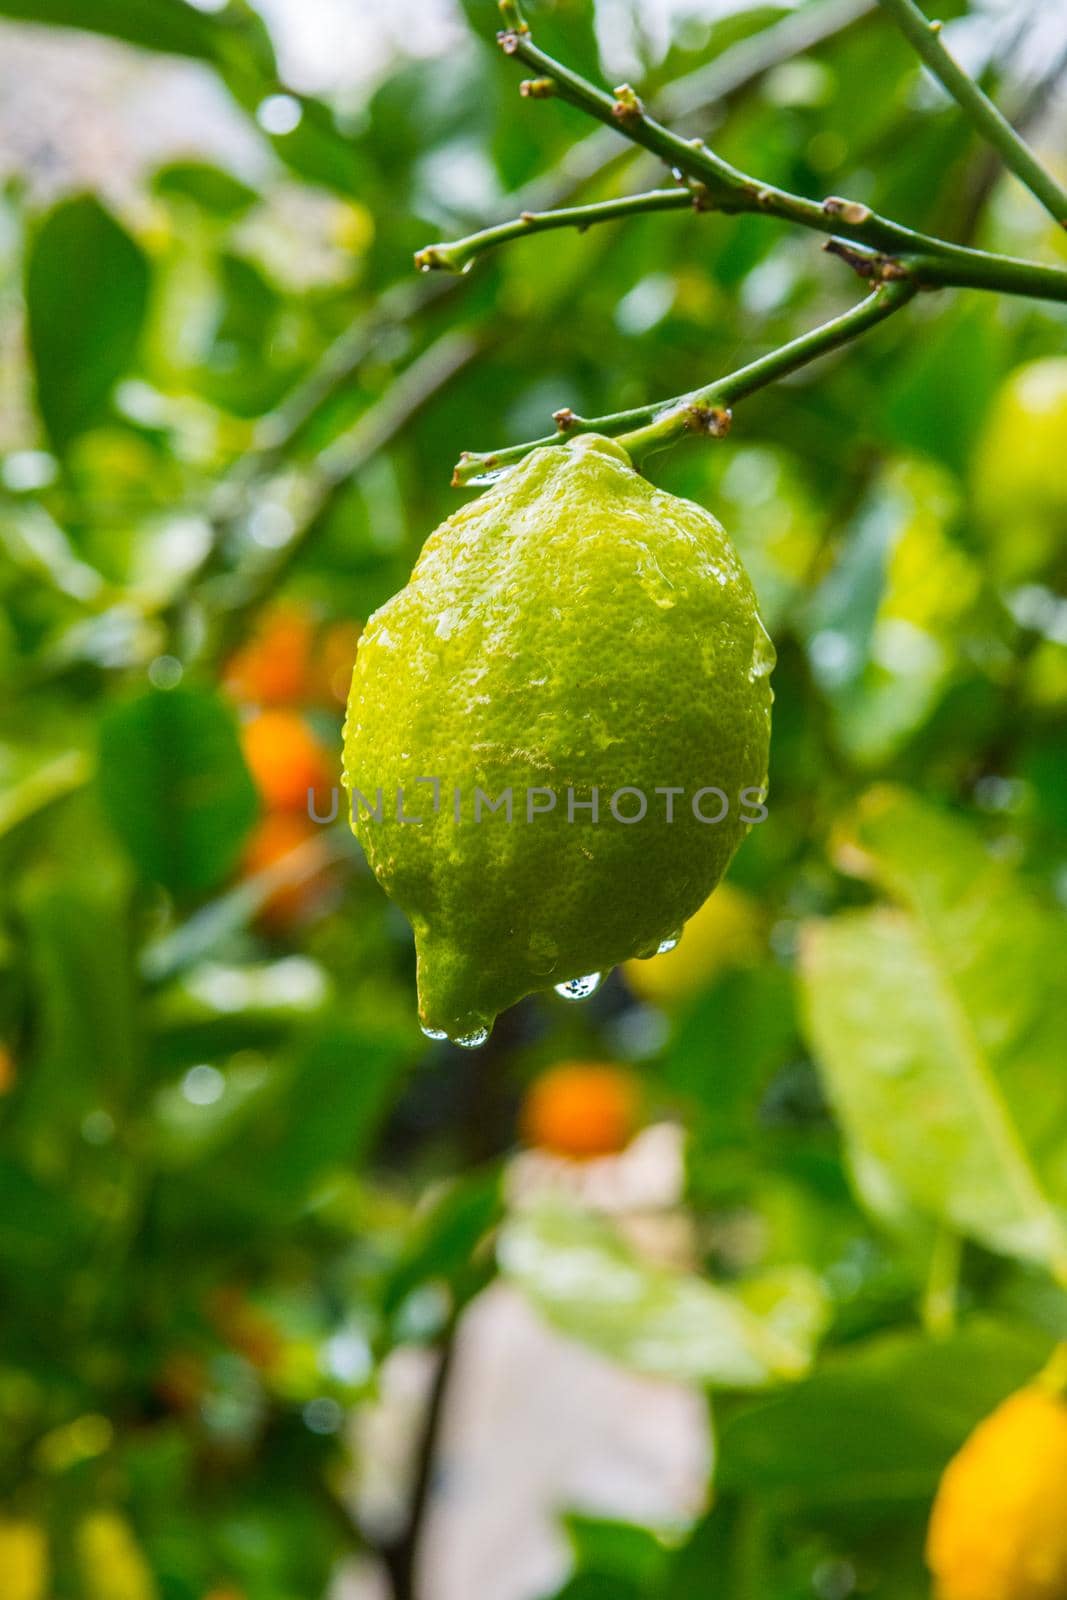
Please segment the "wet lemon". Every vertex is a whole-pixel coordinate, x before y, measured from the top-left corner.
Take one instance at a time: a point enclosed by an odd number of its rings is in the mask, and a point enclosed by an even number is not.
[[[346,724],[345,770],[354,826],[380,883],[408,914],[416,936],[420,1017],[426,1032],[476,1043],[500,1011],[534,990],[555,986],[576,998],[592,990],[595,975],[633,956],[653,954],[697,910],[717,883],[755,816],[766,778],[773,650],[759,619],[751,583],[721,526],[702,508],[650,486],[613,442],[589,434],[563,447],[540,448],[446,521],[428,540],[407,586],[370,619],[357,655]]]
[[[927,1542],[927,1560],[934,1576],[936,1600],[1063,1600],[1067,1593],[1067,1406],[1061,1397],[1035,1383],[1010,1396],[980,1424],[945,1471],[933,1508]]]

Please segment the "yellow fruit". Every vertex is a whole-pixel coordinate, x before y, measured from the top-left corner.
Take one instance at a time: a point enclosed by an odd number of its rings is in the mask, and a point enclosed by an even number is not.
[[[564,985],[658,948],[706,899],[744,836],[766,777],[773,650],[757,615],[753,590],[729,539],[708,511],[650,486],[616,443],[588,434],[563,447],[539,449],[444,523],[428,540],[407,586],[370,619],[360,644],[349,703],[345,765],[355,828],[379,881],[408,914],[416,934],[420,1017],[426,1031],[478,1043],[498,1012],[536,989]]]
[[[0,1519],[0,1595],[5,1600],[44,1600],[49,1582],[48,1548],[45,1533],[40,1527],[27,1521]]]
[[[85,1600],[156,1600],[158,1591],[146,1561],[126,1520],[116,1512],[98,1511],[84,1518],[77,1531],[77,1551]]]
[[[641,1100],[640,1085],[631,1073],[610,1064],[571,1062],[558,1065],[542,1074],[529,1089],[522,1107],[521,1126],[526,1143],[560,1156],[581,1160],[617,1153],[627,1146],[639,1126]]]
[[[1062,547],[1067,529],[1067,357],[1051,357],[1025,364],[1011,373],[996,396],[973,462],[974,499],[981,518],[996,540],[995,553],[1004,577],[1019,577],[1040,568]]]
[[[757,907],[749,895],[728,883],[721,884],[685,926],[677,946],[650,959],[627,961],[624,971],[629,985],[638,997],[657,1005],[681,1001],[709,986],[722,970],[756,960],[761,946],[760,925]]]
[[[935,1580],[936,1600],[1063,1600],[1067,1595],[1067,1403],[1036,1383],[1009,1397],[979,1425],[945,1471],[934,1505],[927,1540],[927,1560]]]

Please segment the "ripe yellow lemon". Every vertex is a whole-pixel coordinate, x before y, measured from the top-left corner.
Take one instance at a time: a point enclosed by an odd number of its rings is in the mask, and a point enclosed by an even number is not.
[[[758,617],[752,585],[724,531],[705,509],[650,486],[615,442],[588,434],[567,445],[536,450],[431,535],[406,587],[369,620],[357,654],[346,724],[345,771],[355,829],[380,883],[408,914],[416,935],[420,1016],[425,1032],[479,1043],[497,1013],[534,990],[554,986],[579,998],[597,975],[632,956],[653,954],[706,900],[750,826],[766,779],[774,651]]]
[[[1035,1382],[1008,1398],[980,1424],[945,1471],[934,1505],[927,1540],[927,1560],[934,1576],[936,1600],[1063,1600],[1067,1593],[1067,1403]]]

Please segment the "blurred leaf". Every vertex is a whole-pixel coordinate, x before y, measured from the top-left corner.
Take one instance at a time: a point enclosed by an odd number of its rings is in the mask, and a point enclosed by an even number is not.
[[[802,967],[809,1031],[830,1100],[841,1123],[856,1169],[869,1184],[872,1168],[883,1171],[915,1207],[993,1248],[1067,1270],[1067,1239],[1020,1134],[1020,1130],[962,996],[953,985],[943,947],[932,943],[913,918],[895,910],[849,912],[827,921],[808,924],[804,938]]]
[[[208,213],[225,221],[231,221],[241,216],[260,200],[258,192],[223,168],[201,161],[175,161],[160,167],[153,176],[152,186],[156,193],[164,197],[191,201]]]
[[[667,1561],[667,1551],[662,1540],[651,1530],[624,1522],[572,1513],[564,1517],[564,1525],[574,1551],[578,1573],[622,1579],[633,1587],[644,1589],[659,1577]]]
[[[27,21],[73,27],[104,34],[157,51],[212,60],[215,53],[214,40],[222,24],[219,19],[182,0],[0,0],[0,14]]]
[[[316,1027],[299,1048],[293,1060],[275,1072],[259,1094],[248,1097],[228,1143],[210,1148],[200,1180],[234,1217],[252,1213],[272,1221],[289,1218],[303,1205],[316,1178],[341,1164],[358,1165],[374,1140],[401,1075],[410,1060],[414,1042],[405,1035],[374,1032],[341,1020]]]
[[[30,347],[35,370],[38,405],[48,433],[58,449],[64,449],[75,435],[101,418],[115,381],[127,370],[137,348],[147,305],[149,270],[141,250],[95,197],[84,195],[61,202],[42,220],[31,242],[26,264],[26,296]]]
[[[68,872],[44,871],[28,880],[20,900],[38,1009],[38,1037],[19,1103],[19,1126],[30,1134],[35,1162],[42,1171],[64,1171],[71,1148],[80,1142],[83,1115],[100,1104],[113,1111],[122,1110],[137,1075],[140,1055],[125,892],[101,867],[73,878]]]
[[[405,1250],[388,1277],[383,1294],[383,1308],[388,1316],[395,1313],[407,1296],[428,1281],[443,1280],[453,1285],[463,1276],[468,1276],[478,1247],[500,1219],[503,1206],[500,1171],[495,1167],[485,1173],[479,1172],[458,1180],[430,1210],[418,1220]]]
[[[997,379],[1003,368],[1001,327],[990,304],[975,296],[961,301],[949,314],[935,318],[924,337],[915,341],[914,352],[885,397],[887,420],[892,435],[905,448],[935,455],[959,474],[966,470]]]
[[[211,887],[231,868],[257,812],[257,794],[242,757],[234,714],[220,696],[204,689],[152,690],[110,712],[101,725],[99,788],[107,817],[144,875],[178,894],[197,894]]]
[[[497,1252],[502,1268],[556,1328],[622,1364],[647,1373],[732,1388],[753,1388],[800,1375],[810,1362],[810,1345],[779,1334],[770,1320],[757,1316],[736,1296],[693,1275],[671,1272],[642,1261],[610,1226],[590,1214],[557,1204],[548,1203],[512,1218],[503,1228]]]
[[[1009,1393],[1029,1379],[1047,1357],[1050,1341],[1025,1329],[978,1319],[955,1334],[936,1341],[915,1333],[896,1333],[835,1356],[805,1382],[745,1408],[721,1426],[718,1486],[724,1493],[744,1492],[789,1505],[850,1506],[860,1512],[867,1502],[928,1501],[946,1463],[975,1424]]]

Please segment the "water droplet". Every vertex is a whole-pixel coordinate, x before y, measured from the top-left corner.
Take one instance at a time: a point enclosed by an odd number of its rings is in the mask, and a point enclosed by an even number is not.
[[[594,994],[601,984],[602,975],[599,971],[591,974],[575,978],[555,986],[555,992],[563,998],[569,1001],[580,1001],[588,998]]]
[[[682,931],[680,930],[664,938],[659,944],[656,951],[657,955],[665,954],[676,948],[682,936]]]
[[[430,1028],[420,1024],[420,1030],[427,1039],[434,1041],[442,1041],[448,1038],[446,1030],[439,1030]]]
[[[468,1034],[456,1038],[452,1041],[456,1046],[466,1049],[477,1049],[484,1045],[490,1036],[490,1029],[486,1027],[480,1027]]]
[[[757,623],[757,629],[753,647],[752,659],[749,671],[749,681],[755,681],[769,675],[775,666],[777,657],[775,648],[769,636],[761,624]]]

